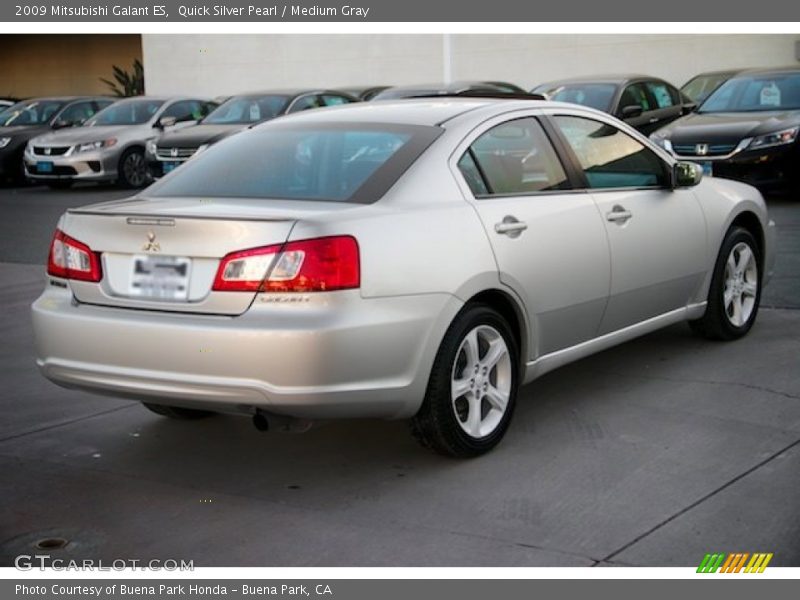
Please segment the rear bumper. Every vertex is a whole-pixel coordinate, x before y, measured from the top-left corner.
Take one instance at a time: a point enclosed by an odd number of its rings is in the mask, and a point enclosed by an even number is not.
[[[70,290],[50,286],[32,307],[38,366],[47,378],[60,385],[110,395],[188,407],[252,414],[256,409],[306,419],[357,417],[399,418],[414,415],[422,401],[434,356],[444,332],[462,303],[451,295],[439,294],[363,300],[357,291],[310,295],[300,302],[277,302],[260,294],[249,311],[236,317],[167,313],[103,307],[75,303]]]

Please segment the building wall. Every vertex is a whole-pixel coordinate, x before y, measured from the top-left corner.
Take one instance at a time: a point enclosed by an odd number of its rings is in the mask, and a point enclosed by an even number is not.
[[[216,95],[276,87],[422,83],[443,81],[445,71],[445,46],[449,43],[452,79],[499,79],[511,81],[527,88],[551,79],[589,74],[640,72],[659,76],[680,85],[699,72],[724,68],[797,64],[795,49],[796,35],[577,35],[445,35],[440,34],[352,35],[273,34],[255,35],[180,35],[144,34],[143,41],[146,86],[149,93],[191,93]]]
[[[0,96],[25,97],[56,95],[107,94],[109,90],[99,78],[113,79],[112,66],[116,65],[130,72],[134,59],[142,59],[141,35],[14,35],[2,34],[0,38]]]

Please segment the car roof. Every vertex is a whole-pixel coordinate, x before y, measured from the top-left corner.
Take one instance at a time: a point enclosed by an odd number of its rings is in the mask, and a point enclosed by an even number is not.
[[[748,75],[775,75],[791,73],[795,73],[800,74],[800,66],[784,66],[780,67],[769,67],[751,68],[739,70],[736,74],[737,76]]]
[[[620,85],[632,80],[646,79],[650,80],[665,81],[661,78],[643,74],[613,74],[609,75],[590,75],[563,79],[545,82],[534,87],[535,90],[547,86],[552,86],[579,83],[604,83]]]
[[[113,97],[101,95],[86,95],[84,96],[47,96],[27,98],[23,100],[15,101],[15,103],[24,102],[38,102],[47,101],[70,102],[83,100],[102,99],[114,99]]]
[[[341,105],[320,110],[303,111],[271,121],[266,123],[326,123],[334,121],[344,122],[349,121],[356,122],[432,126],[439,126],[450,120],[470,112],[485,109],[482,114],[494,112],[498,113],[529,108],[559,107],[575,109],[577,105],[566,103],[541,100],[527,100],[465,97],[448,97],[442,98],[399,99]]]

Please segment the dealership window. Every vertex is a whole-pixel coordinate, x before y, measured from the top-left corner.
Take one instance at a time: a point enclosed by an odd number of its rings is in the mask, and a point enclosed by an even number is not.
[[[521,194],[564,189],[569,187],[567,176],[541,125],[533,118],[524,118],[507,122],[492,128],[477,139],[459,162],[459,167],[475,197],[502,194]]]
[[[574,152],[583,171],[590,188],[647,187],[667,185],[668,180],[665,163],[653,152],[627,134],[610,125],[587,118],[568,116],[556,116],[554,120]]]

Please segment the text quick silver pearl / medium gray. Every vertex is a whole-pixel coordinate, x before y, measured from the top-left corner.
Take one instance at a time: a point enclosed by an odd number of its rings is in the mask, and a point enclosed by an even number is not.
[[[253,415],[261,428],[303,420],[366,417],[411,419],[413,433],[426,446],[450,456],[475,456],[497,445],[510,423],[518,387],[561,365],[678,321],[689,321],[695,331],[713,339],[733,339],[747,333],[756,318],[761,289],[773,268],[774,228],[758,190],[743,184],[703,176],[696,164],[679,162],[613,117],[579,106],[541,101],[441,98],[350,105],[284,117],[219,142],[133,198],[70,210],[61,218],[50,252],[46,290],[32,307],[39,368],[59,385],[138,400],[159,414],[184,419],[221,411]]]

